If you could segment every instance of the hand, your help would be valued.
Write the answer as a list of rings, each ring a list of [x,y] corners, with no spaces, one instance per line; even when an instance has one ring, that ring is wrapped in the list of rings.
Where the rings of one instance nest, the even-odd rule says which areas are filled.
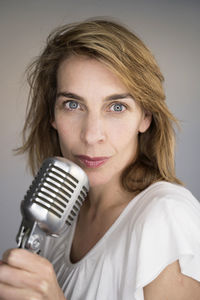
[[[3,256],[2,260],[0,264],[0,300],[25,300],[29,299],[40,300],[66,300],[63,293],[60,288],[56,279],[56,275],[50,262],[44,258],[36,254],[34,254],[24,249],[10,249],[5,252]]]

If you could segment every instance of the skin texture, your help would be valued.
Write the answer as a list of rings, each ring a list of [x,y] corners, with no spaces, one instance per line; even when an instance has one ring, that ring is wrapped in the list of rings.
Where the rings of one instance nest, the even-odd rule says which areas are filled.
[[[90,188],[102,186],[105,190],[105,185],[111,184],[115,181],[119,186],[119,175],[122,169],[133,160],[137,150],[138,142],[138,132],[143,132],[149,127],[150,119],[139,107],[131,96],[127,95],[124,99],[120,99],[121,96],[128,94],[128,91],[118,78],[101,63],[93,59],[82,57],[72,57],[63,62],[58,71],[58,90],[55,111],[55,119],[52,125],[58,132],[61,148],[63,155],[81,166],[86,172],[89,178]],[[87,168],[76,156],[78,155],[86,155],[92,157],[109,157],[109,160],[100,168]],[[76,109],[70,109],[70,105],[78,106]],[[123,111],[114,111],[118,108]],[[115,96],[120,94],[120,97]]]
[[[128,92],[127,88],[121,82],[105,65],[92,58],[72,56],[61,64],[58,71],[57,82],[58,86],[57,97],[55,108],[55,119],[52,126],[57,130],[63,156],[67,157],[84,169],[88,176],[90,184],[89,199],[84,204],[80,212],[72,247],[71,258],[74,262],[79,260],[94,246],[110,227],[134,195],[122,190],[120,183],[120,178],[121,172],[134,158],[137,152],[138,142],[138,132],[144,132],[149,127],[151,120],[151,115],[143,112]],[[83,161],[79,159],[79,155],[86,155],[93,159],[97,157],[107,157],[105,163],[98,167],[91,167]]]
[[[57,282],[56,277],[52,265],[45,259],[35,254],[31,253],[26,250],[22,249],[10,249],[5,252],[3,256],[2,261],[0,265],[0,299],[19,300],[47,300],[64,300],[65,298]]]
[[[146,131],[151,123],[151,114],[141,110],[120,80],[104,65],[96,60],[83,57],[71,57],[60,65],[57,76],[58,87],[55,108],[55,117],[52,125],[58,133],[62,154],[82,167],[88,175],[90,183],[90,190],[88,199],[84,203],[80,212],[71,251],[71,260],[75,262],[81,259],[101,238],[121,213],[134,195],[123,190],[120,184],[120,172],[137,156],[138,134]],[[64,300],[65,298],[57,282],[53,267],[46,259],[22,249],[12,249],[5,252],[0,265],[0,300]],[[144,288],[144,294],[145,300],[200,300],[200,287],[198,282],[181,274],[178,261],[169,266],[152,282]],[[91,162],[97,157],[102,160],[102,164],[98,166]],[[81,159],[79,155],[86,155],[88,159]]]
[[[175,260],[175,262],[169,265],[157,278],[144,288],[144,299],[147,300],[200,300],[200,283],[197,281],[189,277],[182,274],[180,270],[179,262]]]

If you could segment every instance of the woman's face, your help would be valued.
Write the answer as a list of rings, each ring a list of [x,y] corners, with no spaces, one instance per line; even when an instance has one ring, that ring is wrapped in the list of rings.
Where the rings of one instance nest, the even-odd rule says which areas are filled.
[[[52,126],[57,130],[61,149],[63,156],[78,164],[87,173],[91,187],[108,184],[114,184],[119,183],[119,179],[122,171],[129,163],[133,161],[137,151],[138,143],[138,132],[144,132],[149,126],[151,121],[151,117],[143,112],[128,92],[126,88],[119,78],[102,63],[94,59],[80,56],[72,56],[61,63],[57,75],[57,95],[55,107],[55,117]]]

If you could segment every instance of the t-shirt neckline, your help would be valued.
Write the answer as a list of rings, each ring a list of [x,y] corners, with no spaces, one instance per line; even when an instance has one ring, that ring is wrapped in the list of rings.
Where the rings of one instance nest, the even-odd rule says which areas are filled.
[[[122,211],[120,214],[110,227],[105,233],[97,242],[81,259],[74,263],[73,264],[70,258],[71,249],[74,236],[78,217],[75,218],[71,226],[73,226],[72,227],[69,238],[68,237],[67,243],[65,248],[65,252],[64,259],[66,264],[67,261],[67,265],[74,268],[80,265],[86,260],[100,247],[104,244],[107,239],[118,226],[121,221],[126,215],[128,213],[132,206],[134,206],[139,199],[153,186],[158,184],[162,182],[155,182],[149,186],[144,190],[138,194],[132,199],[130,201]]]

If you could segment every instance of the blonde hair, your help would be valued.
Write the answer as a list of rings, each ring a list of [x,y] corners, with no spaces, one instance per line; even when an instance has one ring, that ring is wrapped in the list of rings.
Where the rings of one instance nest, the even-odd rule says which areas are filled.
[[[164,79],[156,62],[150,51],[138,37],[124,26],[118,23],[109,20],[95,19],[78,23],[66,25],[58,28],[49,35],[45,49],[39,57],[32,63],[28,69],[28,80],[30,87],[29,100],[27,110],[27,115],[23,131],[23,145],[18,150],[19,153],[28,152],[29,158],[29,164],[34,175],[37,169],[45,158],[50,156],[61,155],[57,132],[51,125],[54,118],[54,110],[57,88],[57,71],[58,67],[63,60],[72,55],[85,55],[96,59],[107,65],[122,81],[127,87],[135,100],[145,111],[152,113],[152,120],[150,128],[144,133],[139,134],[139,146],[137,159],[122,172],[121,182],[124,188],[129,191],[141,191],[152,183],[159,180],[181,183],[175,176],[174,163],[174,154],[175,136],[173,125],[178,123],[176,119],[167,108],[165,101],[165,94],[163,88],[163,83]]]

